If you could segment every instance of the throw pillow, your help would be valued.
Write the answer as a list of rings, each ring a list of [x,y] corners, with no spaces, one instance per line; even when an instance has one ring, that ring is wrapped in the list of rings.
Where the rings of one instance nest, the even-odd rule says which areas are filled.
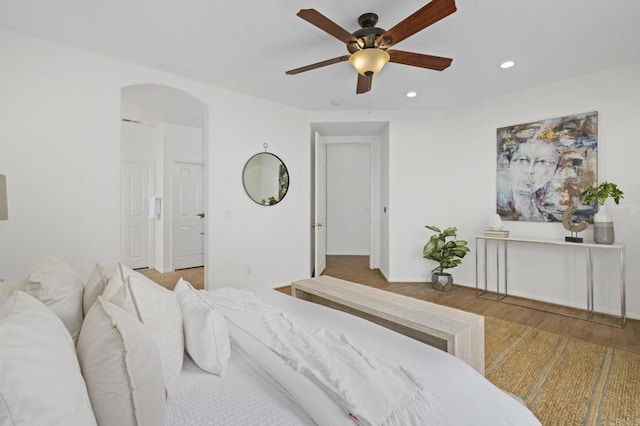
[[[152,426],[165,424],[165,391],[159,352],[148,329],[132,315],[115,305],[104,300],[100,296],[88,312],[79,336],[77,348],[78,356],[96,418],[100,426],[119,426],[123,425]]]
[[[107,300],[111,299],[119,289],[123,286],[124,282],[121,275],[119,266],[116,272],[112,273],[107,282],[104,290],[102,294],[101,294],[104,299]]]
[[[12,295],[19,285],[19,283],[15,282],[0,281],[0,296],[8,297],[8,296]]]
[[[102,295],[104,291],[109,278],[113,275],[111,271],[100,264],[96,264],[85,285],[83,296],[83,312],[85,316],[93,304],[97,300],[98,296]]]
[[[19,284],[18,289],[28,293],[45,304],[49,308],[60,318],[71,335],[74,341],[77,341],[83,319],[83,299],[84,285],[78,273],[68,264],[57,256],[48,255],[33,265],[23,280]]]
[[[0,308],[0,425],[95,425],[96,421],[78,361],[73,341],[60,319],[42,303],[20,290],[2,301]]]
[[[185,342],[185,349],[197,365],[204,370],[220,376],[225,372],[230,356],[230,341],[226,321],[222,313],[200,296],[190,283],[180,278],[174,290],[176,292],[182,313]]]
[[[138,272],[132,270],[120,263],[120,269],[125,280],[124,284],[110,300],[136,316],[150,331],[159,350],[168,395],[175,388],[181,373],[184,354],[184,340],[181,310],[176,296],[174,292],[166,289]]]

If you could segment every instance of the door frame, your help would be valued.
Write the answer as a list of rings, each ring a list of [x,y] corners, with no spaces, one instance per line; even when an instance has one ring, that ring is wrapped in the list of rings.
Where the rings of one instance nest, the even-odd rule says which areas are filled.
[[[371,213],[370,220],[370,245],[369,249],[370,265],[371,270],[380,268],[381,224],[381,156],[381,145],[380,136],[376,135],[352,136],[320,136],[318,138],[318,145],[321,146],[329,144],[352,144],[357,143],[368,144],[370,149],[370,209]],[[314,150],[312,162],[315,166],[317,153]],[[313,215],[315,211],[315,198],[313,199],[314,207],[312,210]],[[313,220],[318,219],[314,217]],[[313,256],[315,259],[315,252]],[[313,185],[315,187],[315,181]]]

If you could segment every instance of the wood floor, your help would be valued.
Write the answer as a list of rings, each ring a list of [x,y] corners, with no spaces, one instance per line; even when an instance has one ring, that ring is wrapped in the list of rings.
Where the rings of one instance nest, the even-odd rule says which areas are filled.
[[[328,256],[326,269],[323,274],[444,305],[486,316],[507,320],[543,330],[634,353],[640,354],[640,321],[629,319],[623,329],[595,323],[497,301],[476,297],[475,289],[455,285],[450,292],[435,291],[430,283],[398,283],[388,282],[378,270],[370,270],[368,256]],[[168,289],[173,289],[179,277],[182,277],[197,288],[204,288],[204,268],[192,268],[165,274],[161,274],[153,270],[138,270]],[[530,302],[534,307],[549,308],[545,304]],[[277,290],[287,293],[291,292],[287,286]]]
[[[145,268],[136,270],[169,290],[173,290],[178,280],[182,278],[190,283],[195,289],[204,289],[204,267],[192,268],[182,269],[166,273],[161,273],[153,269]]]
[[[618,328],[520,306],[477,297],[475,288],[456,286],[450,292],[435,291],[430,283],[398,283],[388,282],[379,271],[369,269],[369,256],[328,256],[326,269],[323,274],[417,298],[486,316],[507,320],[543,330],[634,353],[640,354],[640,321],[628,319],[625,328]],[[534,306],[547,307],[542,304],[530,303]]]

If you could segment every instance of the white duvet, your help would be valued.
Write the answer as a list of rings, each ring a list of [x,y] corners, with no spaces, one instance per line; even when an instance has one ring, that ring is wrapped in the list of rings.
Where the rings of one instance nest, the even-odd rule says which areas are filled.
[[[427,408],[431,417],[426,423],[416,419],[409,419],[407,424],[468,425],[539,425],[540,423],[526,407],[493,385],[465,363],[446,353],[357,317],[287,296],[270,289],[252,291],[266,302],[285,312],[287,318],[292,318],[295,326],[305,330],[324,329],[336,331],[337,335],[344,334],[355,348],[386,364],[407,371],[417,385],[422,388],[430,398]],[[263,378],[269,379],[273,386],[293,401],[317,423],[331,425],[354,424],[342,402],[337,402],[323,390],[323,385],[313,381],[309,376],[298,373],[282,355],[270,349],[260,340],[230,322],[230,332],[237,347],[248,356],[247,360]],[[367,405],[367,397],[377,401],[376,395],[385,395],[385,387],[377,385],[362,392],[355,409],[360,409],[362,401]],[[380,419],[376,415],[360,420],[376,422]],[[393,403],[379,406],[393,406]],[[255,424],[261,424],[258,418]]]
[[[230,335],[233,341],[243,349],[262,370],[269,369],[273,363],[287,365],[277,370],[271,370],[271,375],[288,394],[292,395],[306,405],[317,400],[318,395],[314,395],[309,399],[310,389],[315,393],[314,385],[322,390],[331,401],[338,405],[349,418],[361,425],[378,425],[441,424],[438,399],[416,379],[415,375],[398,365],[368,353],[351,342],[348,337],[325,328],[307,329],[300,320],[293,320],[282,311],[264,302],[252,294],[235,289],[226,288],[213,291],[208,294],[212,303],[221,310],[232,327]],[[335,419],[334,410],[318,412],[314,411],[311,416],[318,424],[331,424]],[[287,367],[302,376],[293,386]],[[273,358],[272,353],[281,359]]]

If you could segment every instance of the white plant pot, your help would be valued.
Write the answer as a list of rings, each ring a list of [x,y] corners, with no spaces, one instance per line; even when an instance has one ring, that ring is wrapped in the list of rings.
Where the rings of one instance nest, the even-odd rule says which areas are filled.
[[[615,240],[614,225],[612,217],[605,205],[602,205],[594,216],[594,234],[593,234],[595,243],[600,244],[612,244]]]

